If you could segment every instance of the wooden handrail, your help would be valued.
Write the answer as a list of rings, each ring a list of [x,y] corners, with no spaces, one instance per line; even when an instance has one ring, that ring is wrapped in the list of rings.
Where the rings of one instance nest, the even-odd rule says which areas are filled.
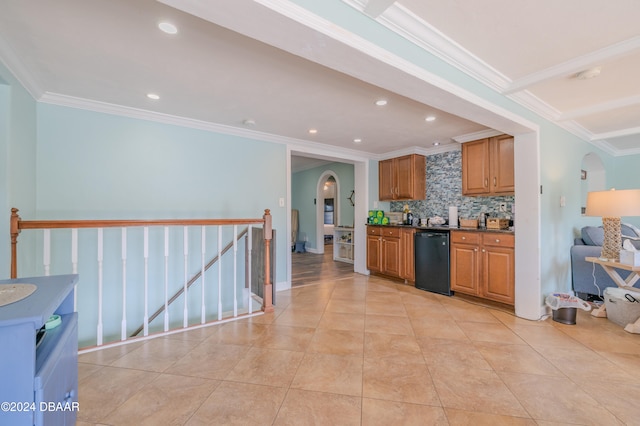
[[[11,279],[17,279],[17,243],[20,232],[24,229],[65,229],[127,227],[160,226],[207,226],[263,224],[265,243],[265,274],[264,293],[262,311],[267,312],[273,312],[272,297],[272,285],[270,279],[270,265],[269,252],[272,235],[272,217],[269,209],[265,209],[263,218],[237,219],[172,219],[150,220],[43,220],[24,221],[19,217],[17,208],[12,208],[10,220],[11,250]]]

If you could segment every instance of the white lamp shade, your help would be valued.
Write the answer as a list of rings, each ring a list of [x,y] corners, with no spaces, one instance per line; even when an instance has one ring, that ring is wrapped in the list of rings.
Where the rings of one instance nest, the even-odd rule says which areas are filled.
[[[617,190],[614,189],[606,191],[599,191],[589,192],[587,196],[586,215],[590,216],[611,217],[636,216],[640,216],[640,189],[622,190]]]

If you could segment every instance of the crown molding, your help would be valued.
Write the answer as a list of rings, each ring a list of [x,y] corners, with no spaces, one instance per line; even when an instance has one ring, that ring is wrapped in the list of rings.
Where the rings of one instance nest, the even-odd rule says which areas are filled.
[[[403,156],[408,155],[415,154],[427,156],[442,153],[454,151],[458,151],[461,149],[459,145],[454,143],[441,144],[441,145],[428,148],[421,147],[415,146],[403,149],[387,152],[376,156],[375,160],[380,161]]]
[[[126,117],[206,131],[267,142],[288,145],[291,149],[303,152],[320,152],[328,156],[356,161],[366,161],[376,156],[365,152],[345,148],[341,148],[312,141],[299,139],[241,128],[210,122],[177,116],[136,108],[113,104],[48,92],[39,99],[39,102],[55,105]]]
[[[43,91],[34,78],[19,58],[9,46],[9,45],[0,35],[0,61],[28,93],[36,100],[42,96]]]
[[[485,130],[471,133],[454,137],[453,136],[453,140],[459,143],[464,143],[481,139],[489,138],[503,134],[503,132],[491,129],[487,129],[489,130]]]
[[[562,113],[558,119],[559,120],[573,120],[573,119],[585,116],[609,111],[632,106],[640,105],[640,95],[637,95],[628,97],[616,99],[587,107],[572,110]]]
[[[399,34],[430,53],[478,80],[489,87],[501,92],[507,88],[511,81],[504,75],[456,42],[400,4],[395,3],[380,15],[377,21],[386,27]]]
[[[368,0],[367,4],[364,7],[363,12],[369,16],[373,18],[377,17],[393,4],[397,0]]]
[[[624,155],[622,154],[621,154],[619,150],[615,149],[611,144],[606,141],[602,140],[597,140],[599,141],[591,141],[590,143],[594,146],[609,154],[615,157],[620,156]]]
[[[429,148],[420,148],[420,147],[416,149],[416,153],[426,156],[434,155],[443,153],[456,151],[460,151],[461,149],[460,145],[453,143],[448,143],[446,144],[442,144],[438,146],[434,146]]]

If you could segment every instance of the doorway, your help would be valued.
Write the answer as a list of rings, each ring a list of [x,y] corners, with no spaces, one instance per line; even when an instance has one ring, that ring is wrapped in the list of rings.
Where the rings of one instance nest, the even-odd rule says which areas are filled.
[[[340,225],[340,185],[336,173],[331,170],[327,170],[319,177],[316,193],[316,204],[317,208],[316,217],[316,228],[317,254],[324,254],[325,248],[333,243],[334,227]]]

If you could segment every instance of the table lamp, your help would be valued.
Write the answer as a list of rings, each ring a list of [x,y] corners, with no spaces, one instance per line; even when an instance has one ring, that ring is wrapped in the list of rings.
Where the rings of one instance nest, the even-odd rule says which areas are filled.
[[[611,189],[607,191],[600,191],[588,192],[587,196],[586,211],[586,215],[591,216],[601,216],[604,230],[604,241],[600,258],[612,261],[618,261],[622,245],[620,216],[640,216],[640,189],[622,190]]]

